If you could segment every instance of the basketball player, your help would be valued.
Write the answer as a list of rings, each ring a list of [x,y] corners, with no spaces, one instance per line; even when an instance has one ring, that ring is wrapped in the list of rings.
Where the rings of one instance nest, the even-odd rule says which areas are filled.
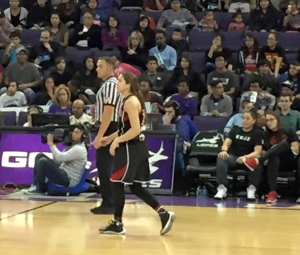
[[[103,200],[101,206],[91,209],[91,212],[95,214],[112,214],[114,210],[112,200],[111,182],[110,181],[112,157],[109,152],[109,147],[100,147],[100,142],[104,136],[108,136],[117,131],[118,127],[117,122],[121,104],[120,96],[117,92],[117,79],[113,76],[114,72],[114,62],[108,57],[99,58],[97,65],[97,71],[98,77],[104,81],[96,96],[96,121],[99,125],[99,129],[96,137],[93,143],[95,148],[97,149],[97,156],[96,161],[100,182],[100,191]]]
[[[131,192],[137,196],[154,209],[158,213],[162,223],[161,235],[165,234],[171,230],[172,224],[175,219],[175,214],[164,209],[152,194],[142,187],[142,183],[149,182],[150,177],[149,164],[148,159],[149,155],[145,137],[140,131],[145,119],[145,108],[140,91],[137,77],[131,73],[124,73],[119,76],[117,85],[118,91],[124,98],[121,114],[121,119],[118,132],[106,137],[101,140],[101,146],[106,146],[110,144],[110,154],[114,156],[113,165],[113,171],[111,177],[114,202],[115,209],[114,214],[114,219],[109,222],[109,226],[99,229],[99,232],[103,234],[113,234],[118,235],[126,233],[122,221],[122,217],[125,201],[124,184],[129,184]]]

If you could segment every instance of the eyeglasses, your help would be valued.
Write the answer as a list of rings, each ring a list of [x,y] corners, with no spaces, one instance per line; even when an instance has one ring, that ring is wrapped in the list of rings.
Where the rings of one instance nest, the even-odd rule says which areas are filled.
[[[272,122],[277,119],[273,118],[270,118],[272,119],[267,119],[265,120],[268,124],[268,122]]]

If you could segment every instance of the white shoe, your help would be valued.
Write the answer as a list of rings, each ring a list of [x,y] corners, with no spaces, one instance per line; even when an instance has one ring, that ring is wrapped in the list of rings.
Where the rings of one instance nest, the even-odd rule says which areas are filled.
[[[223,185],[219,185],[217,189],[218,189],[218,191],[216,195],[213,197],[217,200],[222,200],[222,199],[227,197],[227,188]]]
[[[255,191],[256,193],[256,188],[252,185],[250,185],[247,189],[247,199],[250,200],[255,200],[256,198]]]

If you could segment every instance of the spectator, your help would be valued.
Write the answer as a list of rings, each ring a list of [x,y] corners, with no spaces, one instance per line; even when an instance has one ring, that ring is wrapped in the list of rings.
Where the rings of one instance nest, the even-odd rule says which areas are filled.
[[[177,53],[177,56],[180,57],[182,56],[182,52],[184,52],[188,51],[189,47],[189,45],[188,41],[184,38],[182,36],[182,30],[179,28],[175,28],[173,32],[171,40],[168,42],[168,46],[169,45],[175,49]]]
[[[80,18],[81,12],[80,8],[76,2],[75,0],[64,0],[58,5],[57,10],[60,15],[61,21],[69,28],[73,28],[78,24],[80,23]]]
[[[165,73],[161,72],[158,71],[158,62],[156,58],[157,57],[152,56],[148,58],[147,65],[147,70],[141,74],[140,79],[141,80],[150,80],[152,85],[151,90],[157,92],[161,94],[163,93],[166,85],[167,85],[168,79]]]
[[[96,67],[96,65],[93,58],[88,56],[84,60],[84,66],[77,71],[73,78],[76,80],[78,80],[81,85],[81,88],[85,90],[88,89],[92,90],[95,94],[96,94],[99,89],[101,85],[101,81],[100,80],[97,76]]]
[[[49,113],[54,114],[67,114],[69,115],[71,111],[71,93],[68,87],[64,85],[59,85],[55,91],[54,94],[54,100],[53,102],[49,108]]]
[[[250,13],[250,9],[256,9],[256,1],[254,0],[225,0],[225,4],[224,8],[230,13],[234,13],[238,11],[242,12],[243,13]]]
[[[67,26],[64,25],[61,20],[58,12],[55,12],[51,14],[50,22],[50,26],[45,29],[48,30],[49,30],[51,34],[51,41],[59,43],[62,47],[66,47],[68,46],[69,36],[69,32]]]
[[[176,128],[176,132],[178,136],[176,147],[176,161],[175,159],[176,168],[183,169],[184,167],[183,158],[184,150],[187,146],[187,143],[190,144],[193,138],[191,135],[192,134],[191,130],[192,126],[190,126],[188,122],[185,118],[185,117],[180,116],[179,104],[175,101],[171,100],[164,104],[165,108],[165,114],[162,119],[163,125],[167,125],[174,124]]]
[[[254,108],[254,104],[246,100],[244,100],[241,104],[242,112],[237,113],[231,117],[227,123],[226,124],[224,128],[224,132],[223,132],[226,137],[230,131],[234,126],[242,127],[242,123],[243,113],[246,112],[247,112]]]
[[[28,113],[27,118],[28,121],[25,123],[24,123],[23,127],[32,127],[32,115],[34,114],[38,114],[44,112],[41,110],[43,109],[38,106],[33,106],[35,105],[28,107],[27,112]]]
[[[154,30],[150,28],[150,22],[148,17],[146,16],[142,16],[139,18],[139,22],[135,29],[135,30],[140,31],[143,36],[144,40],[144,45],[145,49],[149,50],[151,48],[155,46],[155,34]]]
[[[208,74],[216,69],[215,63],[216,55],[219,55],[219,53],[222,53],[227,61],[228,66],[227,69],[231,71],[233,70],[232,61],[231,51],[228,48],[224,47],[225,41],[224,36],[220,34],[219,34],[215,36],[212,41],[212,44],[209,50],[207,50],[206,55],[205,64],[206,62],[205,69],[205,73]]]
[[[101,29],[98,25],[94,25],[93,22],[93,17],[91,13],[87,12],[83,15],[83,25],[80,25],[74,29],[69,41],[69,46],[75,46],[80,49],[86,49],[95,48],[102,49],[101,34]]]
[[[287,81],[291,83],[294,89],[293,88],[292,94],[297,97],[300,98],[300,64],[296,61],[289,65],[289,71],[286,73],[281,75],[280,80],[282,82],[283,82]]]
[[[88,123],[89,124],[93,124],[92,119],[93,118],[85,113],[84,112],[85,106],[84,102],[80,99],[73,101],[72,110],[72,114],[70,117],[70,125],[84,124]]]
[[[100,26],[103,22],[104,23],[107,18],[107,14],[102,10],[99,8],[99,4],[98,0],[89,0],[86,4],[81,10],[82,17],[84,13],[89,12],[93,15],[94,19],[93,20],[93,24],[96,25]]]
[[[297,0],[290,0],[289,3],[288,7],[286,11],[286,15],[283,21],[283,26],[286,31],[300,31],[300,17],[299,10],[297,4]]]
[[[144,6],[143,6],[145,10],[145,11],[152,12],[162,12],[166,6],[166,0],[144,0]]]
[[[113,14],[108,17],[105,28],[102,29],[102,38],[103,46],[104,44],[103,50],[121,50],[126,47],[127,47],[127,33],[121,28],[120,27],[120,22],[118,18]]]
[[[31,10],[34,5],[35,3],[36,5],[36,0],[21,0],[21,5],[19,6],[23,6],[27,11]]]
[[[122,0],[121,3],[120,9],[124,7],[140,7],[142,10],[143,4],[143,0]]]
[[[42,71],[47,71],[50,67],[54,66],[55,60],[58,56],[62,56],[63,54],[62,48],[59,43],[58,43],[51,41],[51,35],[49,30],[43,30],[40,36],[40,43],[32,48],[31,53],[30,51],[29,61],[32,62],[41,67]]]
[[[218,188],[218,191],[214,198],[220,200],[226,198],[227,194],[227,189],[228,183],[227,174],[228,170],[232,170],[236,168],[240,169],[245,167],[244,163],[247,158],[254,158],[260,156],[262,151],[263,139],[264,135],[262,129],[254,127],[257,119],[256,112],[252,110],[252,111],[243,113],[242,127],[233,127],[229,133],[222,146],[221,151],[218,156],[216,168],[216,172]],[[259,185],[259,181],[256,177],[257,172],[252,172],[250,176],[250,180],[249,185],[247,191],[247,199],[251,200],[255,200],[255,192]]]
[[[44,79],[43,84],[41,90],[37,92],[34,96],[32,101],[32,105],[48,105],[55,101],[54,96],[55,87],[54,82],[54,78],[50,77],[46,77],[48,78]]]
[[[180,59],[179,63],[176,68],[175,68],[172,76],[170,82],[167,83],[170,85],[166,85],[166,93],[167,95],[171,94],[176,93],[179,80],[183,77],[187,79],[189,84],[189,91],[198,93],[198,98],[202,98],[203,95],[207,93],[207,90],[202,81],[198,72],[194,71],[193,68],[191,60],[188,56],[185,56]]]
[[[265,60],[259,60],[256,66],[257,66],[257,70],[255,71],[250,75],[244,78],[244,84],[242,88],[241,92],[248,91],[249,91],[250,87],[250,82],[252,79],[259,78],[262,85],[263,90],[268,92],[276,97],[278,97],[280,93],[280,89],[278,85],[278,83],[274,76],[274,75],[271,74],[268,61],[264,59]]]
[[[3,79],[3,68],[1,64],[0,65],[0,85],[2,85]]]
[[[166,70],[166,69],[172,72],[176,65],[177,61],[177,56],[176,52],[173,48],[166,44],[166,34],[162,31],[157,30],[156,34],[156,38],[155,36],[157,46],[152,48],[149,52],[149,56],[154,56],[157,58],[159,66],[162,70]]]
[[[228,31],[230,32],[233,31],[244,31],[245,29],[245,23],[243,21],[242,13],[239,11],[238,11],[234,13],[232,17],[232,21],[229,25]]]
[[[56,69],[55,71],[51,72],[50,76],[53,77],[54,81],[54,85],[57,86],[62,85],[60,84],[66,85],[72,78],[73,74],[69,71],[67,70],[66,65],[67,65],[66,60],[64,57],[59,57],[55,59]]]
[[[260,50],[260,51],[259,55],[261,59],[265,59],[269,61],[271,70],[274,74],[276,78],[280,72],[280,74],[281,74],[285,72],[287,68],[285,54],[285,50],[280,46],[278,44],[279,35],[275,32],[271,32],[268,36],[267,42],[267,46],[263,46]]]
[[[13,81],[11,81],[10,83],[9,81],[7,88],[7,92],[3,94],[0,98],[0,108],[11,107],[18,107],[25,106],[27,103],[26,98],[23,92],[17,91],[18,89],[18,83]]]
[[[11,0],[9,1],[10,7],[4,11],[7,21],[12,24],[15,28],[22,30],[26,25],[27,15],[28,17],[28,12],[25,8],[20,6],[20,0]]]
[[[293,129],[299,136],[300,132],[300,113],[297,111],[291,109],[291,107],[293,98],[292,94],[282,93],[279,98],[279,100],[278,105],[280,109],[279,112],[279,116],[280,122],[283,128],[286,129]]]
[[[224,94],[227,95],[233,96],[235,92],[235,90],[238,86],[238,80],[236,76],[233,72],[226,69],[227,61],[227,60],[222,53],[218,53],[220,54],[216,54],[215,62],[216,68],[216,70],[212,72],[208,75],[207,82],[207,89],[209,94],[213,93],[212,92],[210,85],[213,81],[217,80],[221,80],[223,84],[224,90]]]
[[[154,30],[158,29],[157,28],[155,19],[153,17],[147,16],[142,12],[141,12],[139,17],[141,18],[142,17],[147,17],[149,21],[149,27]]]
[[[212,93],[207,95],[202,98],[202,101],[200,111],[202,116],[215,116],[228,117],[232,114],[233,110],[233,106],[231,97],[227,95],[223,95],[224,91],[222,82],[221,80],[217,80],[212,82],[210,86],[212,91]]]
[[[276,97],[262,90],[262,84],[260,79],[256,77],[254,79],[250,81],[250,91],[246,92],[242,94],[240,102],[242,102],[245,100],[249,101],[254,103],[254,105],[257,109],[265,111],[269,110],[273,110],[276,103]],[[254,100],[252,101],[251,99],[253,96]]]
[[[37,30],[43,29],[48,26],[49,26],[50,17],[53,10],[53,9],[50,3],[45,0],[37,0],[37,1],[34,5],[29,11],[27,19],[27,26],[28,28],[32,28],[39,29]]]
[[[214,19],[214,14],[212,10],[205,10],[204,14],[204,18],[200,21],[198,27],[199,25],[199,29],[200,27],[202,31],[218,31],[218,25],[216,21]]]
[[[100,10],[101,10],[107,15],[111,15],[114,11],[114,10],[119,8],[120,5],[120,1],[118,0],[98,0],[99,6],[98,6]]]
[[[238,57],[238,67],[239,73],[243,74],[243,73],[247,74],[251,74],[256,68],[257,63],[259,59],[259,46],[257,41],[252,34],[248,33],[245,38],[245,42],[241,49],[239,50]]]
[[[120,74],[127,72],[131,72],[137,76],[138,78],[141,74],[141,72],[139,70],[132,66],[126,63],[122,63],[121,60],[121,58],[116,56],[113,56],[111,57],[115,63],[115,67],[114,74],[115,77],[119,77]]]
[[[289,81],[284,81],[286,82],[281,83],[281,93],[284,94],[289,94],[293,95],[296,88],[295,84],[293,84]],[[297,97],[293,96],[293,102],[290,109],[295,110],[300,112],[300,99]]]
[[[145,102],[149,102],[151,105],[151,112],[154,113],[164,112],[164,109],[162,100],[158,95],[156,92],[151,91],[153,86],[150,80],[141,80],[140,78],[140,90],[142,94],[143,101]]]
[[[15,29],[13,25],[7,21],[5,16],[4,12],[0,10],[0,50],[5,48],[10,42],[10,35]]]
[[[167,10],[164,11],[161,15],[157,24],[157,29],[161,30],[166,31],[166,27],[173,26],[179,26],[183,28],[184,27],[188,24],[195,27],[197,26],[197,21],[195,17],[193,16],[189,10],[181,8],[179,0],[171,0],[170,3],[171,9]]]
[[[188,80],[184,78],[181,78],[178,82],[178,87],[177,85],[178,90],[178,94],[174,94],[170,99],[176,101],[180,106],[179,110],[180,108],[181,115],[185,116],[186,115],[191,117],[192,119],[197,113],[197,103],[194,97],[189,96],[189,87]]]
[[[17,62],[16,51],[19,48],[24,48],[24,47],[21,43],[21,35],[20,31],[16,30],[10,34],[10,43],[6,48],[3,55],[1,60],[2,64],[6,66],[10,63],[15,63]]]
[[[90,105],[92,104],[90,100],[89,101],[89,96],[84,92],[81,91],[81,86],[79,82],[73,79],[68,82],[68,87],[70,91],[71,95],[71,102],[75,102],[76,100],[81,99],[84,103],[86,105]]]
[[[275,7],[272,5],[271,1],[267,0],[259,0],[258,7],[258,8],[251,11],[250,16],[250,27],[249,25],[250,30],[254,31],[263,32],[267,32],[278,29],[278,24],[279,14]]]
[[[39,90],[39,86],[41,81],[41,78],[37,68],[33,63],[30,63],[26,60],[28,59],[27,52],[25,48],[20,47],[16,50],[17,62],[15,63],[10,63],[6,69],[6,79],[9,81],[15,81],[19,84],[18,89],[24,92],[26,96],[27,102],[30,103],[35,93]],[[3,88],[0,90],[0,94],[6,93],[6,88]]]
[[[216,0],[205,0],[201,2],[200,3],[203,11],[207,10],[220,11],[225,11],[224,6],[225,2],[224,1]]]
[[[123,49],[121,53],[122,57],[124,63],[127,63],[136,67],[137,67],[142,70],[145,70],[148,56],[148,52],[149,51],[144,48],[144,39],[142,34],[138,31],[133,31],[128,38],[127,46],[128,47]]]
[[[269,187],[270,191],[267,196],[266,201],[268,203],[273,203],[277,201],[277,195],[276,191],[277,185],[277,179],[279,171],[284,172],[292,172],[293,170],[298,168],[298,161],[297,157],[299,153],[299,139],[297,135],[294,130],[286,128],[281,128],[281,121],[275,113],[271,112],[266,112],[266,130],[264,138],[265,142],[264,149],[266,152],[257,158],[250,158],[245,160],[245,163],[251,171],[258,172],[257,177],[259,183],[261,175],[263,171],[263,165],[267,165]]]

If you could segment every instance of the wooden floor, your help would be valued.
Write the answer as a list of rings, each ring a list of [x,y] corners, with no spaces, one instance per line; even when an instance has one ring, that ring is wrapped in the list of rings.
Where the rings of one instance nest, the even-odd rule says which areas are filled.
[[[107,236],[98,234],[98,228],[108,223],[112,216],[93,216],[88,210],[97,204],[81,202],[38,202],[5,200],[0,202],[0,254],[11,255],[21,254],[26,255],[42,254],[69,255],[73,254],[84,255],[158,255],[162,254],[171,255],[197,255],[201,254],[210,255],[300,255],[300,211],[296,210],[227,208],[173,206],[167,208],[176,212],[177,218],[171,233],[163,237],[159,235],[160,223],[156,213],[143,204],[127,204],[125,208],[124,222],[127,232],[125,236]]]

